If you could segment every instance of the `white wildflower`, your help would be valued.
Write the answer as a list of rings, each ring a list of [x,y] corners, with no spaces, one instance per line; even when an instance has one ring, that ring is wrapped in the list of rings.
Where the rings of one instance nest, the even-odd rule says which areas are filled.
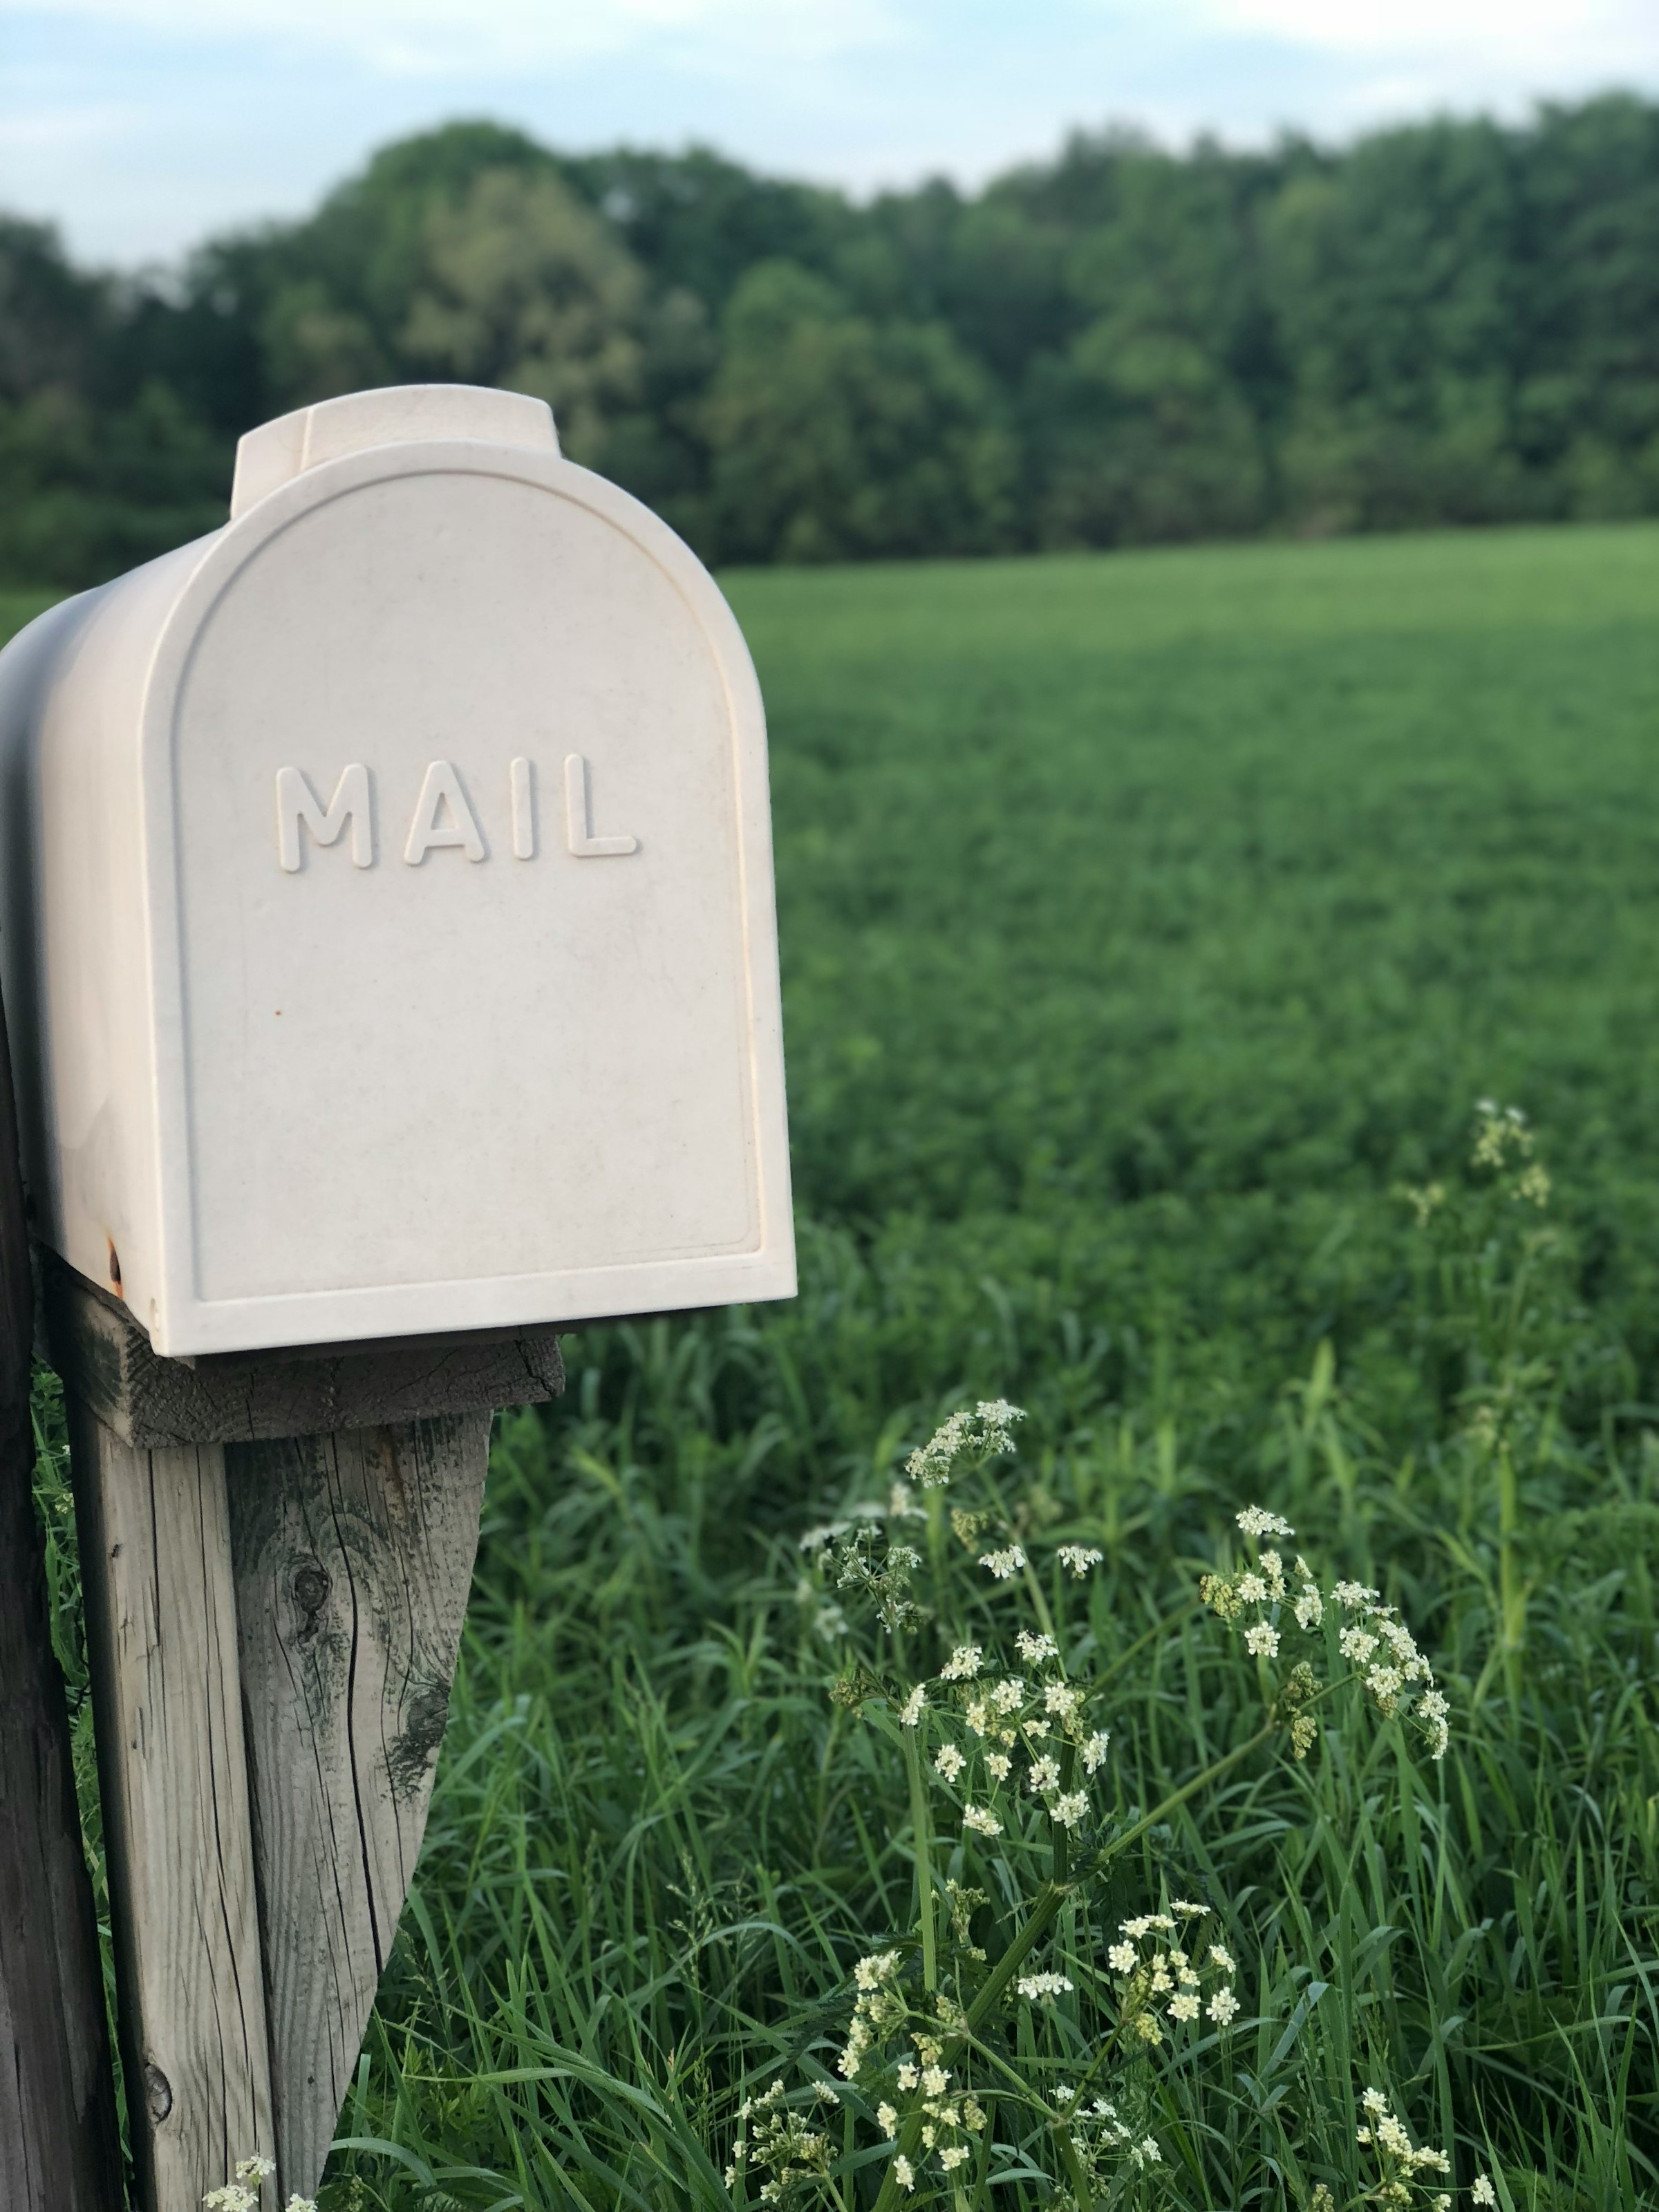
[[[1418,1705],[1418,1717],[1429,1733],[1431,1757],[1437,1761],[1444,1757],[1449,1746],[1449,1708],[1446,1698],[1438,1692],[1431,1690],[1422,1696]]]
[[[948,1483],[956,1459],[972,1439],[973,1417],[963,1409],[949,1416],[936,1430],[927,1443],[911,1452],[906,1462],[906,1473],[926,1487],[938,1487]]]
[[[900,1961],[900,1953],[896,1948],[866,1956],[857,1962],[854,1968],[854,1983],[860,1991],[873,1991],[893,1973]]]
[[[899,2115],[890,2103],[884,2102],[878,2106],[877,2115],[878,2123],[885,2136],[890,2140],[896,2136]]]
[[[1167,2008],[1169,2016],[1179,2021],[1189,2022],[1199,2018],[1200,2004],[1198,1996],[1188,1990],[1184,1989],[1174,1997]]]
[[[1031,1665],[1058,1656],[1058,1647],[1054,1638],[1047,1634],[1022,1630],[1016,1636],[1016,1649],[1021,1659]]]
[[[1278,1631],[1266,1622],[1258,1622],[1246,1630],[1244,1638],[1245,1648],[1251,1656],[1273,1657],[1277,1655],[1279,1646],[1279,1635]]]
[[[1004,1715],[1012,1714],[1017,1710],[1024,1694],[1024,1683],[1021,1678],[1010,1677],[993,1687],[990,1692],[991,1703],[996,1711]]]
[[[1049,1683],[1044,1691],[1044,1711],[1050,1715],[1058,1715],[1069,1722],[1083,1701],[1083,1692],[1075,1686],[1063,1683]]]
[[[1028,1778],[1028,1787],[1033,1794],[1042,1794],[1058,1788],[1060,1778],[1059,1763],[1053,1756],[1045,1756],[1033,1762]]]
[[[957,1646],[940,1672],[940,1679],[947,1680],[967,1680],[977,1676],[982,1664],[983,1655],[981,1648],[975,1644]]]
[[[1026,1556],[1022,1547],[1016,1543],[1006,1548],[981,1555],[978,1564],[990,1571],[995,1579],[1007,1580],[1026,1565]]]
[[[1092,1568],[1103,1563],[1103,1553],[1100,1549],[1073,1543],[1059,1547],[1056,1555],[1062,1565],[1076,1578],[1084,1579]]]
[[[963,1817],[964,1828],[988,1837],[999,1836],[1002,1832],[1002,1824],[991,1812],[969,1804],[963,1810]]]
[[[948,1484],[956,1460],[968,1449],[983,1457],[1013,1450],[1012,1425],[1025,1418],[1024,1411],[1003,1400],[981,1401],[971,1413],[963,1408],[948,1416],[925,1445],[912,1452],[906,1462],[906,1473],[928,1488]]]
[[[1486,2206],[1496,2206],[1498,2202],[1494,2187],[1490,2179],[1483,2173],[1476,2178],[1471,2191],[1471,2201],[1476,2204]]]
[[[1109,1734],[1105,1731],[1098,1731],[1089,1737],[1082,1745],[1082,1756],[1086,1771],[1091,1775],[1096,1772],[1105,1759],[1109,1743]]]
[[[1085,1793],[1079,1792],[1060,1796],[1050,1808],[1051,1817],[1060,1825],[1069,1829],[1077,1826],[1084,1818],[1087,1810],[1087,1800]]]
[[[940,1748],[933,1762],[936,1770],[947,1783],[954,1782],[963,1771],[966,1762],[961,1752],[954,1745],[947,1744]]]
[[[1002,1398],[993,1401],[979,1401],[975,1408],[975,1417],[983,1431],[985,1448],[988,1451],[1010,1451],[1013,1449],[1012,1425],[1026,1418],[1025,1411]]]
[[[1212,1943],[1209,1948],[1207,1955],[1209,1962],[1225,1972],[1233,1973],[1236,1970],[1235,1963],[1228,1951],[1219,1944]]]
[[[933,2063],[924,2070],[921,2076],[921,2087],[925,2095],[936,2099],[943,2096],[948,2086],[949,2076],[948,2071]]]
[[[1378,1638],[1358,1627],[1350,1627],[1343,1630],[1339,1636],[1338,1642],[1341,1656],[1358,1665],[1364,1665],[1377,1647]]]
[[[913,1728],[917,1726],[927,1702],[924,1685],[918,1684],[910,1692],[899,1709],[898,1718],[902,1726]]]
[[[1126,1940],[1109,1948],[1107,1957],[1109,1965],[1115,1972],[1127,1974],[1133,1972],[1138,1963],[1138,1954],[1133,1945]]]
[[[1243,1602],[1261,1603],[1267,1601],[1269,1595],[1267,1584],[1260,1574],[1247,1571],[1240,1579],[1237,1586],[1237,1595]]]
[[[261,2183],[276,2171],[273,2160],[257,2154],[235,2163],[233,2181],[206,2194],[201,2201],[209,2212],[258,2212]]]
[[[1323,1602],[1320,1591],[1310,1582],[1303,1585],[1295,1601],[1294,1614],[1299,1626],[1305,1632],[1311,1632],[1322,1624],[1323,1618]]]
[[[911,2062],[905,2062],[898,2067],[896,2078],[898,2088],[905,2093],[914,2092],[919,2085],[920,2076],[918,2069]]]
[[[1353,1610],[1369,1606],[1379,1595],[1375,1589],[1351,1582],[1338,1582],[1334,1586],[1333,1594],[1337,1601],[1346,1609]]]
[[[966,1723],[972,1732],[981,1736],[986,1735],[990,1722],[990,1707],[988,1700],[982,1698],[971,1700],[965,1708],[964,1716]]]
[[[1042,1972],[1018,1978],[1017,1987],[1019,1996],[1031,2001],[1050,2003],[1060,1995],[1071,1992],[1074,1985],[1068,1978],[1059,1972]]]
[[[914,2170],[908,2158],[901,2154],[895,2158],[893,2169],[896,2179],[901,2189],[907,2191],[913,2189],[915,2181]]]
[[[1243,1510],[1236,1516],[1237,1524],[1245,1535],[1255,1537],[1267,1535],[1287,1537],[1295,1534],[1290,1524],[1279,1516],[1259,1507],[1251,1506]]]
[[[1011,1771],[1012,1761],[1005,1753],[998,1752],[986,1754],[984,1764],[988,1771],[999,1781],[1006,1780]]]
[[[1216,1990],[1206,2008],[1209,2017],[1219,2026],[1225,2027],[1240,2011],[1240,2002],[1230,1987]]]
[[[970,2154],[967,2145],[959,2143],[945,2147],[939,2153],[939,2160],[942,2170],[948,2173],[967,2160]]]

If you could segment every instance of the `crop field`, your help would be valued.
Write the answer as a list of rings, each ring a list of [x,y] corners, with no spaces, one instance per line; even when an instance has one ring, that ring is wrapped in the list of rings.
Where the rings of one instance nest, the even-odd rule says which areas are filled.
[[[951,565],[740,573],[726,580],[769,700],[801,1291],[795,1304],[573,1334],[562,1404],[501,1417],[466,1640],[422,1862],[322,2196],[323,2212],[668,2212],[739,2204],[1287,2208],[1482,2203],[1563,2212],[1659,2203],[1659,529],[1632,526]],[[1200,1577],[1244,1563],[1237,1511],[1285,1516],[1328,1596],[1302,1644],[1332,1682],[1306,1759],[1289,1741],[1297,1630],[1282,1607],[1283,1656],[1196,1601]],[[1079,1686],[1106,1753],[1054,1735],[1066,1796],[990,1780],[984,1719],[941,1665],[970,1641],[1002,1678],[1020,1673]],[[1334,1577],[1382,1591],[1432,1662],[1451,1722],[1444,1758],[1381,1698],[1340,1678]],[[1151,2019],[1145,1966],[1112,1968],[1120,1923],[1194,1899],[1236,1978],[1237,2014]],[[892,1508],[903,1460],[953,1408],[1002,1398],[1026,1409],[1015,1450]],[[71,1531],[47,1385],[40,1482],[73,1694],[82,1696]],[[902,2070],[935,2014],[947,2115],[927,2119]],[[1361,2099],[1370,2088],[1450,2169],[1401,2164]],[[845,2068],[863,1960],[870,2054]]]

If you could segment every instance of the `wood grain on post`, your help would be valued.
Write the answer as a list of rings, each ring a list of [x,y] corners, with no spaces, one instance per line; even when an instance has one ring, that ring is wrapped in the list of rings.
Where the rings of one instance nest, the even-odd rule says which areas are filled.
[[[122,2183],[97,1932],[78,1816],[64,1692],[51,1643],[42,1545],[33,1504],[33,1439],[29,1401],[33,1304],[9,1062],[0,1016],[0,2203],[9,2212],[119,2212]]]
[[[222,1445],[206,1444],[145,1452],[122,1441],[72,1396],[68,1399],[85,1591],[131,2139],[144,2212],[185,2212],[228,2177],[237,2160],[267,2150],[273,2139],[269,2062]]]
[[[228,1448],[228,1489],[268,1998],[279,2193],[312,2196],[318,2185],[420,1849],[476,1553],[491,1416],[483,1411],[394,1426]]]

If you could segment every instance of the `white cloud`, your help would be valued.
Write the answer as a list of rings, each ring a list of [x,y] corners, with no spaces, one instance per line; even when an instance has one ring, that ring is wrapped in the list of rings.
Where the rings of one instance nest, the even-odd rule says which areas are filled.
[[[890,43],[904,33],[885,0],[0,0],[0,15],[116,27],[181,40],[266,40],[350,56],[368,65],[400,74],[501,66],[556,67],[628,55],[663,40],[764,61],[805,62]]]
[[[1270,36],[1297,46],[1357,58],[1482,55],[1497,72],[1510,76],[1535,70],[1580,78],[1589,65],[1638,70],[1652,67],[1659,54],[1659,15],[1651,0],[1207,0],[1203,15],[1218,29]]]

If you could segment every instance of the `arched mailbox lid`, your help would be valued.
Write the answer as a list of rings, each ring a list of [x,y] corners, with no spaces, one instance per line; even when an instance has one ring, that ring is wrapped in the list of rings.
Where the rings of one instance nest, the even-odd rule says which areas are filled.
[[[763,720],[750,659],[719,590],[685,546],[638,501],[560,457],[547,409],[515,394],[422,386],[329,402],[249,434],[228,527],[43,617],[0,656],[4,963],[37,1232],[87,1277],[119,1289],[161,1352],[180,1354],[410,1334],[787,1296],[794,1290]]]

